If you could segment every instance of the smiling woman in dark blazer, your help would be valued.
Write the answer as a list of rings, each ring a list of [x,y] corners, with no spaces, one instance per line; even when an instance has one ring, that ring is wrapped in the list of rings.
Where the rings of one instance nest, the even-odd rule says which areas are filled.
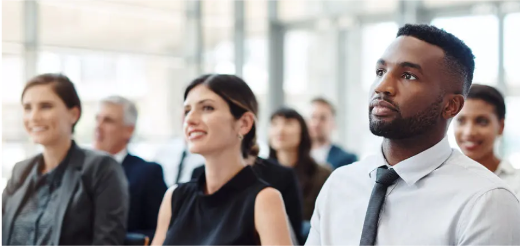
[[[97,152],[83,149],[76,145],[72,138],[74,127],[81,115],[81,103],[73,84],[67,77],[57,74],[44,74],[31,79],[26,85],[22,94],[24,127],[34,142],[43,146],[43,153],[18,163],[14,167],[11,178],[2,194],[2,245],[120,245],[124,243],[128,209],[128,185],[121,165],[107,155]]]

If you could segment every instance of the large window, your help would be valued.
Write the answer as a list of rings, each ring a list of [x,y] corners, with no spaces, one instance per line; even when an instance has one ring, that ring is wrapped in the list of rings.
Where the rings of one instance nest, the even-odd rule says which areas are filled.
[[[2,72],[1,76],[2,82],[2,102],[19,102],[21,92],[24,83],[23,79],[23,75],[24,69],[23,70],[24,63],[21,55],[16,55],[2,54]]]
[[[520,74],[516,71],[518,64],[518,59],[520,56],[520,13],[510,14],[511,15],[506,16],[504,23],[504,59],[506,83],[512,87],[520,87]]]
[[[184,10],[184,1],[95,1],[88,0],[84,1],[38,1],[40,12],[39,28],[40,32],[40,42],[45,45],[106,50],[113,50],[127,52],[145,52],[151,54],[162,54],[177,55],[182,51],[184,26],[186,16]]]
[[[322,17],[335,16],[352,16],[360,14],[369,15],[387,14],[394,13],[397,9],[399,1],[397,0],[348,0],[350,1],[340,0],[314,1],[288,0],[278,0],[278,6],[279,16],[282,21],[314,20]]]
[[[362,67],[361,74],[363,87],[367,92],[374,81],[375,77],[375,69],[377,60],[381,57],[386,49],[396,37],[398,26],[395,22],[388,22],[386,23],[381,23],[364,26],[362,30],[362,52],[361,61]]]
[[[504,135],[502,143],[502,153],[504,157],[509,158],[511,162],[515,167],[520,169],[520,159],[518,158],[520,154],[520,128],[518,127],[520,124],[520,115],[517,110],[520,106],[520,96],[515,96],[513,97],[506,97],[506,103],[507,113],[506,117]]]
[[[22,12],[23,14],[24,1],[2,1],[2,42],[14,42],[19,43],[23,42],[23,17]]]
[[[284,90],[286,103],[297,110],[303,115],[308,114],[309,104],[313,97],[323,96],[335,104],[338,96],[336,92],[337,84],[337,69],[344,69],[337,66],[337,38],[336,33],[330,29],[320,29],[318,30],[292,30],[287,32],[285,36],[284,51]]]
[[[510,89],[506,92],[508,96],[506,100],[507,111],[503,141],[503,147],[502,149],[504,157],[508,158],[515,167],[520,169],[520,131],[518,127],[520,124],[520,115],[517,110],[520,106],[520,96],[519,92],[520,84],[520,76],[516,71],[518,62],[517,59],[520,55],[520,48],[518,44],[520,43],[520,29],[518,28],[520,25],[520,13],[516,13],[514,14],[509,14],[504,21],[504,56],[505,76],[507,87]]]
[[[442,7],[447,7],[457,5],[459,4],[460,6],[460,2],[464,2],[465,1],[456,2],[458,1],[444,0],[422,0],[422,4],[427,8]],[[468,1],[467,1],[465,2],[470,2]]]
[[[235,73],[234,54],[234,42],[233,38],[234,28],[234,1],[229,0],[217,1],[206,0],[202,2],[202,19],[204,48],[204,72],[228,73],[231,74]]]
[[[475,69],[473,82],[482,84],[495,85],[497,84],[498,72],[498,19],[492,15],[487,16],[473,16],[446,18],[438,18],[433,20],[432,24],[453,34],[466,43],[472,50],[475,57]]]
[[[130,147],[136,154],[147,158],[151,157],[156,145],[180,134],[182,123],[179,119],[182,111],[182,91],[185,79],[185,64],[183,59],[184,43],[185,1],[154,1],[126,0],[124,1],[81,1],[77,2],[57,1],[36,1],[39,8],[38,24],[39,36],[36,61],[25,61],[23,49],[23,9],[25,1],[3,1],[2,18],[2,106],[2,167],[3,173],[1,185],[5,185],[5,180],[10,176],[12,166],[19,161],[41,151],[41,147],[34,145],[28,138],[23,126],[20,98],[25,81],[25,68],[29,62],[35,62],[36,73],[64,73],[74,82],[82,102],[82,116],[76,127],[75,138],[79,146],[90,147],[95,126],[95,115],[99,101],[103,96],[118,95],[124,96],[136,102],[139,112],[137,129]]]

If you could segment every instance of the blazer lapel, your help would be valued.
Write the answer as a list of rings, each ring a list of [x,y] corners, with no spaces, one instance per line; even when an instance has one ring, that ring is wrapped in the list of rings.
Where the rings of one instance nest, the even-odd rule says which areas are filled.
[[[33,158],[27,166],[31,170],[23,182],[23,183],[14,193],[9,199],[6,204],[6,211],[4,215],[3,222],[8,223],[2,225],[3,229],[3,245],[8,244],[12,230],[13,226],[14,219],[17,214],[22,207],[23,203],[27,197],[29,188],[31,187],[34,182],[33,178],[36,173],[36,169],[34,167],[37,162],[38,158]]]
[[[327,158],[327,162],[332,166],[334,166],[336,154],[336,146],[332,145],[329,151]]]
[[[56,214],[54,227],[53,232],[53,241],[55,245],[59,245],[59,241],[62,229],[63,219],[75,190],[79,183],[81,176],[81,170],[84,160],[85,156],[83,152],[80,148],[73,144],[73,149],[68,161],[68,165],[64,173],[62,181],[60,186],[60,190],[59,194],[57,198],[59,202],[56,210]]]

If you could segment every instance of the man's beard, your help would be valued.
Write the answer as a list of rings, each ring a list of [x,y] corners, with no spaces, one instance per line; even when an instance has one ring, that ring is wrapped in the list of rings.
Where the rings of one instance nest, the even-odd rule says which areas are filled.
[[[398,112],[398,117],[390,122],[386,122],[382,120],[374,119],[369,110],[370,131],[375,135],[390,139],[404,139],[420,135],[431,129],[437,122],[440,116],[440,110],[442,105],[443,97],[441,94],[436,101],[427,108],[411,117],[405,118]]]

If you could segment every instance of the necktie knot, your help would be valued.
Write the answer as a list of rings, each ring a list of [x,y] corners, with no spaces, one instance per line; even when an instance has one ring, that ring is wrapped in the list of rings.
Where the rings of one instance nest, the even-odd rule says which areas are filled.
[[[376,182],[385,186],[389,186],[395,183],[395,182],[399,177],[399,176],[395,171],[393,168],[389,169],[385,166],[381,167],[380,166],[377,170]]]

